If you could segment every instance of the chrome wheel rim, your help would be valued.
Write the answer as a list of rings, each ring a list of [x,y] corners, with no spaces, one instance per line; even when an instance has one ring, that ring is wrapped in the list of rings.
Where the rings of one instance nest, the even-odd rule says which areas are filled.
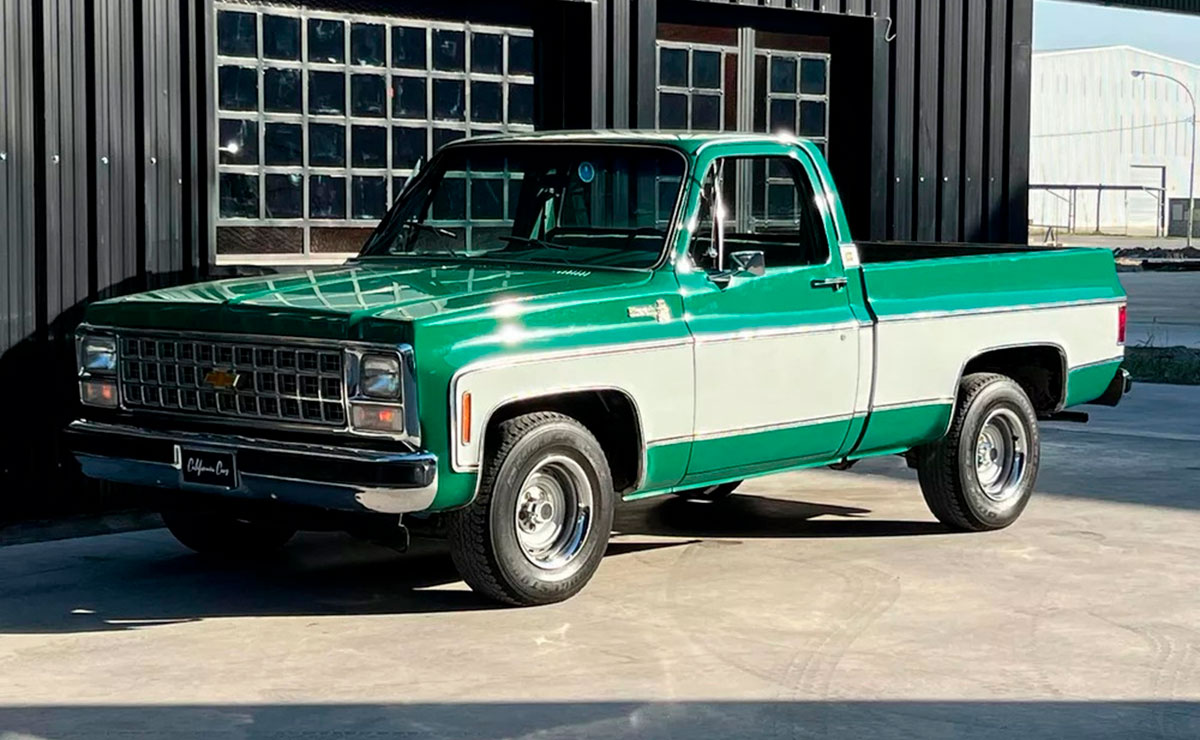
[[[559,569],[571,562],[582,550],[591,528],[591,515],[594,497],[591,482],[582,466],[572,458],[562,455],[551,455],[541,460],[525,478],[518,493],[514,515],[514,524],[518,542],[524,555],[533,565],[546,570]]]
[[[1012,409],[1000,408],[989,413],[981,427],[976,440],[974,455],[976,478],[984,494],[995,502],[1005,502],[1017,495],[1024,479],[1029,448],[1028,434],[1020,417]]]

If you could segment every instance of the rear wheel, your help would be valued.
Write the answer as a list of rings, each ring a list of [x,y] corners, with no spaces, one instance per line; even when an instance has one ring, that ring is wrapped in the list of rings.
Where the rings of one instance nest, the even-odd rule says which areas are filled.
[[[729,497],[740,486],[743,481],[739,480],[725,483],[694,488],[676,492],[676,495],[689,500],[717,501]]]
[[[257,555],[279,549],[293,537],[297,530],[287,524],[260,517],[248,518],[225,512],[181,509],[167,509],[160,514],[167,528],[182,544],[199,553],[211,555],[232,556]]]
[[[919,480],[927,505],[940,522],[957,529],[978,531],[1004,528],[1015,521],[1023,511],[1033,490],[1040,462],[1040,438],[1035,409],[1023,389],[1012,379],[999,374],[977,373],[965,377],[961,383],[954,416],[948,434],[942,439],[917,450]]]
[[[558,413],[540,412],[520,416],[499,424],[497,444],[483,470],[478,495],[468,507],[451,513],[448,530],[452,557],[461,576],[473,590],[500,601],[516,605],[537,605],[565,600],[579,591],[592,577],[604,554],[612,527],[614,494],[610,470],[602,448],[589,430],[573,418]]]

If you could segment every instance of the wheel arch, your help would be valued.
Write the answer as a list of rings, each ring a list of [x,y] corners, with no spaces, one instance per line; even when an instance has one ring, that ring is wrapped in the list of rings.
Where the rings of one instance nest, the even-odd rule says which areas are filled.
[[[577,420],[595,436],[608,460],[615,492],[618,496],[637,490],[646,474],[646,445],[641,412],[633,395],[624,389],[611,386],[590,386],[508,398],[494,405],[482,421],[480,445],[481,465],[493,448],[499,424],[520,415],[537,411],[556,411]]]
[[[1004,375],[1018,383],[1029,397],[1039,415],[1053,413],[1062,409],[1066,401],[1069,366],[1066,351],[1061,345],[1049,342],[1029,343],[991,347],[978,351],[964,362],[955,380],[956,385],[950,396],[956,398],[963,378],[972,373],[989,372]]]

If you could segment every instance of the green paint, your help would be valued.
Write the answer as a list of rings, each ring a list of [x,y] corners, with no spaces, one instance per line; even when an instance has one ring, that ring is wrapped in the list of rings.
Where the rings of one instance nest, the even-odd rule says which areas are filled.
[[[1122,364],[1122,360],[1115,360],[1110,362],[1083,367],[1070,370],[1068,374],[1066,407],[1069,407],[1089,402],[1101,396],[1105,391]]]
[[[838,246],[852,243],[840,200],[824,159],[811,143],[763,135],[728,136],[654,133],[590,134],[550,132],[509,138],[478,137],[456,147],[517,139],[524,141],[655,145],[678,149],[689,162],[675,236],[658,268],[641,270],[549,264],[506,265],[493,260],[403,256],[363,258],[341,267],[278,275],[230,279],[143,293],[91,304],[86,313],[88,323],[102,326],[406,343],[414,347],[423,446],[439,456],[439,490],[433,510],[462,506],[474,496],[477,474],[454,472],[450,466],[449,394],[453,373],[475,362],[538,352],[683,339],[702,334],[873,319],[870,308],[883,319],[930,311],[966,310],[1123,297],[1108,250],[1064,250],[1015,254],[995,254],[879,264],[844,271]],[[782,156],[795,158],[826,198],[817,198],[831,252],[827,265],[772,269],[762,278],[738,279],[721,291],[703,274],[686,269],[690,224],[700,208],[700,180],[715,159],[727,156]],[[871,416],[714,439],[650,446],[642,489],[628,498],[838,461],[862,437],[850,457],[886,454],[938,438],[948,425],[950,405],[885,410]],[[1113,363],[1070,372],[1068,406],[1100,396],[1119,364]],[[658,302],[667,302],[673,321],[630,320],[627,307]],[[808,281],[850,273],[846,291],[810,290]]]

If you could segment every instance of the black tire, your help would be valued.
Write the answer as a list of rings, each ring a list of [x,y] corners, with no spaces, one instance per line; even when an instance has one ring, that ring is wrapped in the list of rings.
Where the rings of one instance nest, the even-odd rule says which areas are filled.
[[[1001,529],[1013,523],[1024,510],[1034,487],[1040,462],[1040,436],[1035,409],[1023,389],[1012,379],[999,374],[979,373],[966,376],[961,381],[953,419],[946,437],[917,449],[919,483],[928,507],[940,522],[957,530],[978,531]],[[999,465],[1001,484],[991,483],[989,491],[981,480],[978,460],[991,458],[993,466],[1003,453],[992,454],[993,446],[979,447],[986,423],[989,436],[997,423],[1014,436],[1008,443],[1023,454],[1014,456],[1011,466]],[[988,423],[999,418],[1004,422]]]
[[[177,540],[187,547],[201,554],[220,556],[237,556],[260,555],[277,550],[287,543],[296,533],[296,529],[284,523],[260,518],[245,518],[226,512],[183,509],[168,509],[160,513],[167,528]]]
[[[675,492],[676,495],[689,500],[718,501],[726,498],[733,494],[743,481],[739,480],[725,483],[699,487]]]
[[[615,497],[607,458],[593,434],[575,419],[555,412],[538,412],[519,416],[501,423],[482,470],[478,494],[470,505],[449,515],[448,532],[452,558],[460,575],[473,590],[497,601],[522,606],[559,602],[576,594],[592,577],[604,554],[611,532]],[[518,536],[518,506],[524,499],[522,489],[532,474],[554,464],[557,459],[584,476],[577,486],[590,485],[591,505],[577,510],[588,522],[581,537],[573,550],[574,554],[559,567],[551,563],[535,564],[536,556],[527,554]]]

